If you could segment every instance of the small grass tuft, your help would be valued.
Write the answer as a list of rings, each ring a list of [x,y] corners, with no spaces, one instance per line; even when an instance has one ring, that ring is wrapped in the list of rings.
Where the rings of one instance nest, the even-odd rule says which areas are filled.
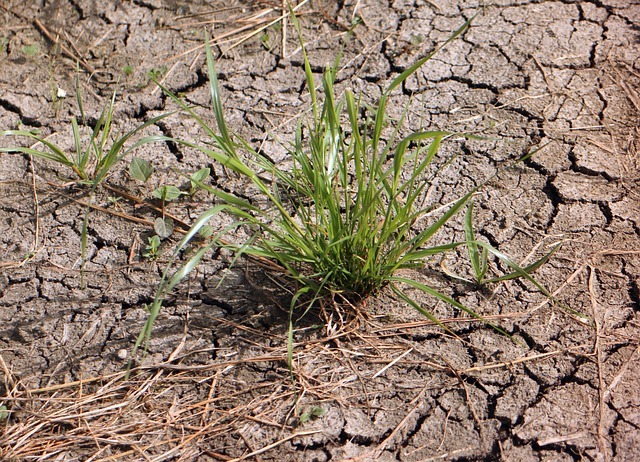
[[[19,153],[35,156],[63,166],[68,169],[78,183],[90,189],[89,200],[85,212],[81,237],[81,250],[83,267],[86,257],[88,217],[96,190],[109,174],[115,165],[119,164],[130,152],[143,145],[157,141],[162,141],[163,137],[153,136],[145,137],[135,142],[131,147],[125,148],[125,144],[136,134],[147,127],[170,115],[170,113],[160,115],[149,120],[123,135],[112,133],[112,126],[116,95],[115,90],[108,104],[103,109],[95,125],[90,130],[87,138],[76,117],[72,117],[71,122],[75,152],[67,153],[60,147],[41,136],[39,130],[12,130],[0,132],[0,136],[13,136],[26,138],[36,143],[30,147],[17,146],[0,148],[0,152]],[[82,123],[87,120],[84,112],[81,93],[77,81],[76,98]]]

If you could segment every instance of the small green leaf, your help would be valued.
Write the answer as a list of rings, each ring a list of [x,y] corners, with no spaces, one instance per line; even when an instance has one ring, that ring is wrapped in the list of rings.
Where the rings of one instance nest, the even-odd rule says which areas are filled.
[[[0,405],[0,421],[7,420],[9,417],[10,413],[7,408],[6,405]]]
[[[184,193],[174,186],[169,186],[163,185],[153,191],[153,196],[157,198],[162,200],[166,202],[169,202],[176,199]]]
[[[152,174],[154,170],[152,166],[149,162],[142,158],[134,157],[131,161],[129,169],[130,176],[135,179],[145,182],[149,179]]]
[[[264,32],[260,37],[260,40],[262,44],[262,45],[268,52],[271,48],[270,41],[270,37],[268,33]]]
[[[147,77],[151,80],[157,80],[168,71],[166,66],[162,66],[162,67],[158,69],[152,68],[147,72]]]
[[[39,50],[39,49],[38,45],[34,44],[35,45],[26,45],[22,47],[22,52],[27,55],[29,56],[33,56],[37,54]]]
[[[210,174],[210,168],[206,167],[208,168],[203,168],[194,173],[190,178],[191,186],[191,194],[195,193],[199,186],[198,183],[202,183]]]
[[[301,414],[299,418],[300,422],[300,423],[304,424],[310,420],[314,420],[324,415],[326,411],[322,408],[318,406],[314,406],[308,411]]]
[[[174,227],[173,219],[165,217],[164,219],[159,217],[155,221],[154,225],[154,229],[158,236],[163,239],[168,238],[172,234]]]

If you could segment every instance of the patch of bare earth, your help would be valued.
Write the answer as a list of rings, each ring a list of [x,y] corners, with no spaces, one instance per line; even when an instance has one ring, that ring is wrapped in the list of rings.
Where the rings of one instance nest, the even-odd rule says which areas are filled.
[[[562,240],[564,246],[535,275],[563,304],[590,317],[592,325],[552,304],[528,284],[512,281],[481,291],[441,277],[439,260],[414,276],[454,296],[509,331],[519,343],[422,296],[421,303],[435,311],[460,338],[448,335],[384,292],[357,308],[357,317],[328,305],[296,325],[293,380],[285,364],[288,295],[252,261],[243,261],[230,268],[234,256],[215,251],[171,297],[157,321],[147,357],[136,361],[128,379],[124,371],[176,236],[163,244],[164,253],[155,263],[141,256],[160,208],[150,192],[161,184],[184,185],[177,171],[192,172],[210,165],[216,185],[251,198],[256,193],[208,158],[172,144],[151,144],[135,152],[157,168],[148,185],[128,177],[126,162],[114,170],[98,193],[89,221],[88,259],[83,283],[80,270],[80,235],[87,196],[59,166],[18,154],[0,153],[0,459],[5,460],[165,460],[352,461],[507,460],[511,461],[636,460],[640,439],[640,292],[640,215],[638,141],[640,101],[640,3],[634,0],[564,1],[311,1],[297,10],[317,74],[335,55],[354,16],[363,19],[346,45],[338,83],[374,100],[388,82],[475,14],[473,25],[392,96],[391,114],[398,117],[407,104],[409,128],[428,127],[486,135],[488,141],[452,141],[439,153],[442,169],[429,191],[428,200],[445,205],[501,169],[499,175],[475,198],[478,234],[525,265]],[[114,89],[118,89],[115,126],[122,133],[174,107],[145,76],[150,70],[211,120],[203,52],[204,28],[217,40],[218,65],[229,125],[284,163],[280,142],[288,140],[309,102],[292,25],[247,35],[283,15],[280,1],[179,2],[174,0],[21,2],[10,0],[0,5],[0,130],[37,127],[48,139],[72,149],[70,117],[80,115],[74,96],[77,74],[90,126]],[[178,113],[148,128],[144,134],[169,135],[201,142],[205,139],[193,121]],[[166,211],[188,226],[212,201],[201,191],[170,204]],[[442,243],[464,238],[462,225],[458,222],[441,234]],[[519,168],[503,168],[524,153],[546,146]],[[454,271],[466,271],[461,257],[441,262]],[[0,147],[18,142],[2,136]]]

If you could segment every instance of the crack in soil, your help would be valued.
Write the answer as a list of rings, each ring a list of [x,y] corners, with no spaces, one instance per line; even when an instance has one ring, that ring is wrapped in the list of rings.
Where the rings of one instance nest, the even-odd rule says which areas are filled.
[[[571,433],[595,435],[588,420],[590,399],[601,391],[588,353],[591,329],[567,317],[556,307],[533,311],[534,294],[528,284],[510,282],[493,295],[441,279],[435,280],[451,294],[481,305],[488,315],[518,313],[520,317],[500,319],[500,324],[527,346],[503,345],[497,334],[478,324],[456,323],[452,329],[464,340],[458,346],[434,326],[399,327],[383,337],[371,332],[370,322],[418,323],[424,320],[395,301],[373,298],[366,307],[369,318],[356,329],[332,339],[331,326],[299,325],[294,336],[295,383],[286,368],[287,295],[256,290],[241,276],[213,289],[229,268],[229,255],[218,250],[164,306],[146,364],[166,364],[172,352],[183,349],[170,366],[202,368],[177,372],[154,370],[169,385],[157,396],[152,393],[164,385],[139,371],[141,381],[151,380],[143,406],[163,428],[148,428],[148,434],[175,435],[211,421],[225,426],[209,438],[194,437],[194,461],[206,450],[233,458],[275,443],[259,456],[266,460],[350,460],[385,445],[381,459],[413,461],[446,454],[452,460],[598,460],[598,439],[570,439]],[[551,140],[546,157],[527,159],[523,171],[500,174],[505,189],[482,199],[483,224],[477,233],[495,248],[533,242],[545,233],[566,241],[553,265],[545,265],[535,274],[573,308],[584,303],[585,285],[580,274],[563,286],[586,247],[634,249],[640,234],[638,222],[611,204],[634,200],[633,188],[620,182],[615,158],[585,142],[607,131],[613,137],[629,137],[613,116],[619,111],[637,118],[607,85],[616,59],[618,50],[638,51],[638,44],[622,37],[634,35],[634,5],[614,5],[598,0],[564,2],[513,2],[485,5],[469,32],[456,44],[463,56],[444,55],[433,63],[439,69],[402,88],[393,105],[408,104],[440,129],[458,128],[522,143],[515,147],[482,148],[471,142],[455,148],[465,160],[450,165],[463,171],[440,180],[433,192],[441,201],[479,181],[477,173],[500,167],[502,161]],[[0,273],[2,363],[33,387],[123,371],[119,351],[131,347],[146,318],[167,254],[153,264],[141,258],[143,245],[132,236],[148,236],[151,229],[101,213],[92,214],[89,238],[90,267],[83,290],[77,270],[80,213],[68,213],[69,200],[53,200],[40,193],[40,232],[47,236],[31,261]],[[116,75],[129,63],[134,74],[122,78],[125,107],[115,113],[126,123],[139,123],[169,107],[166,97],[149,85],[145,73],[203,41],[198,27],[172,17],[179,5],[137,0],[111,9],[83,0],[70,0],[55,7],[68,16],[63,30],[81,44],[81,31],[116,29],[87,41],[92,62],[105,61],[99,71]],[[476,10],[454,2],[384,2],[369,0],[357,4],[364,23],[356,30],[357,40],[346,42],[344,63],[351,63],[337,83],[363,90],[365,100],[437,43]],[[262,144],[262,134],[286,121],[284,139],[294,131],[294,117],[307,99],[300,54],[282,58],[279,43],[266,52],[258,37],[217,60],[231,129],[250,132],[247,138]],[[0,111],[0,131],[14,128],[16,116],[24,124],[57,134],[67,115],[79,113],[72,98],[60,100],[56,116],[50,102],[51,84],[67,88],[75,66],[56,55],[28,57],[23,50],[34,42],[27,17],[17,19],[18,2],[10,1],[3,11],[13,27],[3,33]],[[605,368],[611,418],[605,425],[615,460],[633,460],[640,425],[635,418],[637,393],[627,386],[638,377],[634,363],[623,376],[618,371],[637,335],[640,295],[636,255],[622,254],[619,267],[602,266],[621,274],[619,282],[602,284],[602,298],[620,312],[604,333],[617,343],[607,346]],[[316,75],[320,75],[343,39],[341,24],[349,24],[355,8],[349,1],[326,6],[323,12],[312,2],[301,19]],[[10,182],[25,169],[22,156],[0,154],[0,228],[4,260],[22,261],[17,223],[33,215]],[[172,142],[135,153],[156,162],[160,158],[186,172],[209,166],[212,185],[255,204],[261,199],[205,157],[198,157]],[[194,107],[209,108],[208,80],[201,53],[188,53],[167,65],[165,85]],[[121,437],[94,427],[104,416],[115,429],[129,416],[142,422],[141,407],[130,407],[120,415],[105,413],[87,420],[91,433],[67,420],[38,432],[59,442],[73,433],[106,440]],[[236,27],[239,10],[211,12],[211,4],[196,1],[188,6],[194,18],[217,21],[212,37]],[[18,390],[3,376],[3,399],[15,413],[3,433],[48,410],[9,400]],[[199,136],[193,127],[175,117],[151,127],[167,137]],[[109,84],[82,75],[90,115]],[[451,371],[436,367],[441,357],[452,358],[457,368],[480,367],[473,375],[462,374],[471,402]],[[297,427],[289,426],[303,410],[318,405],[326,415]],[[92,457],[92,442],[60,454],[63,460]],[[190,200],[186,214],[193,218],[211,202],[202,195]],[[149,217],[149,211],[121,201],[117,204],[127,215]],[[282,437],[316,428],[322,433],[276,445]],[[124,438],[116,444],[101,443],[111,455],[133,448]],[[416,384],[434,383],[413,412]],[[124,167],[113,174],[120,189],[130,188]],[[245,15],[277,6],[247,2]],[[464,233],[458,225],[447,228],[443,244]],[[527,356],[561,350],[561,355],[528,362]],[[39,161],[34,164],[43,182],[54,180]],[[583,134],[575,129],[588,121],[601,127]],[[289,22],[288,52],[298,45]],[[143,450],[145,457],[155,457],[168,446]],[[113,391],[123,406],[130,402],[126,391]],[[534,221],[522,205],[545,212]],[[426,297],[419,302],[426,308],[442,308]],[[1,457],[19,438],[0,444]],[[281,162],[280,153],[269,146],[265,154]],[[586,416],[577,428],[566,415]],[[465,121],[450,109],[463,105]],[[365,420],[345,413],[364,409]],[[87,382],[81,394],[100,390]],[[79,123],[95,128],[96,116]],[[248,425],[254,425],[251,439],[243,439]],[[342,421],[323,420],[334,411]],[[391,363],[410,347],[414,352]],[[504,366],[481,369],[501,360]],[[415,413],[394,433],[409,412]]]

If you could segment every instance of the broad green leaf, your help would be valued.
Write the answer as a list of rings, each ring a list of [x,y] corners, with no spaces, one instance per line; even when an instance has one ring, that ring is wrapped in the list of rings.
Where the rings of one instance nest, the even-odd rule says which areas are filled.
[[[201,169],[196,172],[189,178],[191,183],[191,188],[193,192],[199,187],[199,183],[202,183],[205,179],[209,177],[211,172],[210,168],[206,167]]]
[[[129,171],[131,177],[140,181],[145,182],[150,178],[154,170],[151,164],[147,160],[137,157],[133,157],[130,164]]]
[[[154,225],[154,230],[160,238],[165,239],[169,237],[172,233],[174,228],[174,224],[172,219],[167,217],[163,218],[160,217],[155,220]]]
[[[184,193],[174,186],[170,185],[164,185],[155,189],[153,192],[153,196],[165,202],[169,202],[178,198]]]

